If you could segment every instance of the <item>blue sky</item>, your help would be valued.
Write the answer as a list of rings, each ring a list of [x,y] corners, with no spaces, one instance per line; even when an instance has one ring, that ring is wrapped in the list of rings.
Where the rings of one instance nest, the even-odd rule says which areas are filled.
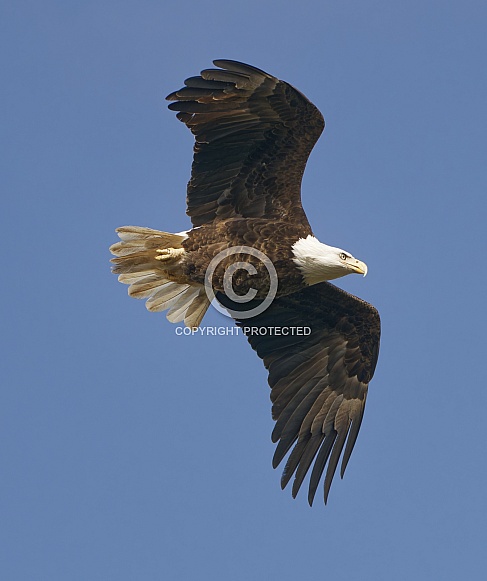
[[[485,569],[487,467],[485,459],[486,196],[487,10],[484,2],[310,1],[296,2],[148,1],[62,2],[4,1],[0,10],[2,215],[2,371],[0,413],[0,575],[7,580],[288,580],[313,578],[377,580],[484,579]],[[164,97],[218,57],[246,61],[294,84],[322,110],[328,126],[310,158],[303,185],[303,203],[318,238],[346,249],[369,264],[369,276],[342,278],[339,285],[375,304],[382,315],[383,333],[378,369],[370,388],[364,423],[344,480],[335,480],[326,509],[319,501],[310,510],[304,493],[295,500],[279,487],[280,472],[272,470],[270,402],[265,370],[243,337],[179,337],[163,315],[148,313],[142,302],[132,300],[110,272],[108,246],[115,241],[114,228],[130,223],[176,232],[187,228],[185,189],[190,170],[192,137],[166,108]],[[214,310],[205,318],[205,325],[228,325],[228,320]]]

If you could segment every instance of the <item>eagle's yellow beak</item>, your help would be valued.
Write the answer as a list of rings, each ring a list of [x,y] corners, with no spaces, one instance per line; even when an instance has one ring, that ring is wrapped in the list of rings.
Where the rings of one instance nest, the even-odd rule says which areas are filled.
[[[354,273],[363,274],[364,278],[366,275],[368,270],[367,265],[363,262],[357,259],[354,258],[348,261],[347,260],[347,265]]]

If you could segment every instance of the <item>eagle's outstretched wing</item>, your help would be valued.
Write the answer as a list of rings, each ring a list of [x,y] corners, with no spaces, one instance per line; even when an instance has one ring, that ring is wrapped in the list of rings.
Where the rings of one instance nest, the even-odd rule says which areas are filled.
[[[281,484],[283,489],[295,474],[292,493],[296,496],[308,471],[313,463],[309,484],[308,500],[311,505],[325,467],[328,462],[324,483],[324,499],[326,503],[333,477],[341,454],[345,445],[341,467],[341,476],[343,476],[358,434],[363,416],[369,382],[373,375],[378,358],[380,334],[380,318],[375,307],[325,281],[293,294],[275,299],[269,308],[260,315],[249,319],[237,319],[237,324],[242,327],[252,347],[263,361],[269,372],[268,382],[271,388],[272,414],[276,422],[272,437],[273,442],[278,442],[272,465],[276,468],[291,449],[282,477]],[[254,305],[231,303],[221,294],[217,298],[230,309],[243,311]]]
[[[203,70],[201,75],[187,79],[184,88],[170,94],[166,99],[174,101],[168,108],[179,112],[177,117],[187,125],[195,136],[194,158],[187,196],[187,212],[194,226],[232,217],[265,217],[273,219],[287,219],[308,225],[301,203],[300,190],[302,177],[309,154],[324,128],[324,121],[320,112],[305,96],[290,85],[252,66],[229,60],[217,60],[213,63],[222,69]]]

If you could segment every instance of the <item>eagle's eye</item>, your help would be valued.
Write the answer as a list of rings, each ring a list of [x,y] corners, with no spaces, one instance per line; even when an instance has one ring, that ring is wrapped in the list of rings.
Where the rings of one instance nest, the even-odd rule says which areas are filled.
[[[342,253],[339,254],[339,258],[342,260],[346,260],[347,259],[347,255],[346,254],[342,252]]]

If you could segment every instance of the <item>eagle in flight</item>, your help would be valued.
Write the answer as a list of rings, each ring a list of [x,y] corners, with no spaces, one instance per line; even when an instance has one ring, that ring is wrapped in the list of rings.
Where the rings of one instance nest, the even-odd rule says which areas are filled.
[[[379,351],[380,319],[375,307],[327,282],[352,273],[367,274],[367,266],[347,251],[322,243],[315,238],[301,203],[301,182],[309,154],[324,128],[324,119],[318,109],[297,89],[253,66],[230,60],[215,60],[216,69],[208,69],[186,80],[183,88],[168,95],[169,107],[194,135],[195,141],[191,176],[187,189],[187,209],[193,228],[176,234],[142,227],[126,226],[117,229],[120,241],[111,246],[113,269],[132,297],[145,299],[149,311],[165,311],[169,320],[197,328],[214,297],[227,308],[268,370],[274,426],[272,441],[277,443],[272,466],[276,468],[287,455],[281,483],[283,489],[293,477],[292,494],[295,498],[309,470],[308,501],[311,506],[325,468],[324,495],[325,504],[340,457],[342,478],[361,426],[369,383],[375,371]],[[299,328],[310,332],[292,332]]]

